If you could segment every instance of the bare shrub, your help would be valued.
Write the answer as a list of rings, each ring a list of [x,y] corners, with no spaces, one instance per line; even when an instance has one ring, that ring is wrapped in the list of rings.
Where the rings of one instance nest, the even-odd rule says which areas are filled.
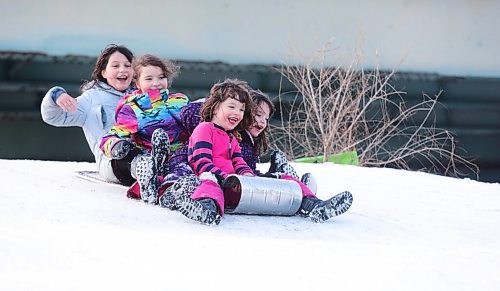
[[[325,64],[326,57],[335,52],[327,45],[303,65],[285,65],[281,69],[282,76],[293,85],[294,90],[286,92],[280,90],[278,112],[281,120],[279,124],[271,124],[271,144],[283,150],[292,158],[322,155],[325,161],[333,154],[356,150],[361,166],[394,167],[404,169],[414,169],[453,176],[465,176],[473,172],[477,179],[478,167],[472,162],[461,155],[461,151],[457,148],[455,137],[451,132],[436,127],[436,108],[441,91],[435,96],[423,95],[422,101],[411,104],[405,101],[405,92],[396,90],[390,83],[395,71],[383,73],[377,68],[369,71],[362,69],[360,57],[355,57],[346,65],[333,66]]]

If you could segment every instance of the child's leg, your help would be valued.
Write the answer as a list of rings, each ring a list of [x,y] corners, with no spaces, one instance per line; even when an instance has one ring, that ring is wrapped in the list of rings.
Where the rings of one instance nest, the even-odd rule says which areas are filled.
[[[316,194],[317,192],[317,182],[314,176],[310,173],[305,173],[301,178],[301,182],[309,188],[312,192]]]
[[[281,179],[296,181],[299,185],[301,187],[303,198],[300,209],[297,213],[303,216],[308,217],[315,222],[324,222],[332,217],[340,215],[346,212],[352,204],[353,198],[350,192],[346,191],[336,195],[325,201],[320,199],[303,183],[292,177],[282,174]]]
[[[174,182],[186,176],[194,174],[193,170],[189,165],[187,159],[187,147],[183,147],[178,150],[172,153],[167,163],[168,173],[165,177],[165,181]]]
[[[201,184],[194,192],[191,198],[195,200],[199,200],[204,198],[208,198],[213,199],[216,203],[219,209],[219,213],[224,214],[224,197],[223,192],[220,186],[215,182],[211,180],[203,179]]]
[[[167,172],[168,174],[164,177],[162,187],[161,185],[159,196],[159,202],[160,206],[175,210],[178,208],[176,201],[182,197],[190,197],[196,188],[200,185],[201,181],[194,173],[187,160],[187,146],[184,146],[170,154],[170,156],[166,164]],[[165,188],[166,184],[171,185],[171,187]]]
[[[221,218],[214,200],[210,198],[203,198],[199,200],[194,200],[190,198],[181,199],[179,206],[179,210],[182,214],[188,218],[201,223],[208,225],[219,225]]]
[[[316,197],[316,195],[303,183],[297,179],[293,177],[286,175],[281,175],[280,179],[289,180],[294,181],[298,183],[302,191],[302,196],[305,197]]]
[[[139,156],[139,151],[130,151],[128,155],[121,159],[120,160],[116,159],[111,159],[111,165],[114,176],[119,180],[121,184],[129,186],[135,182],[135,168],[132,167],[132,163],[136,162]]]
[[[194,191],[201,185],[201,180],[196,175],[192,174],[188,174],[177,179],[164,193],[160,193],[160,197],[159,200],[160,206],[168,208],[174,210],[178,208],[180,200],[186,198],[190,198]]]
[[[340,215],[344,213],[349,209],[352,204],[353,199],[352,195],[349,191],[345,191],[336,195],[327,200],[323,201],[313,201],[318,198],[307,197],[305,198],[301,207],[302,210],[306,210],[311,209],[308,216],[312,221],[317,222],[324,222],[329,219],[336,216]],[[308,206],[304,205],[308,203]],[[312,201],[312,203],[308,202]]]
[[[208,225],[218,225],[224,210],[224,199],[223,192],[220,186],[210,178],[216,179],[214,175],[209,175],[208,180],[203,174],[199,177],[202,179],[200,184],[194,191],[191,197],[183,197],[179,199],[179,210],[182,214],[191,219]]]

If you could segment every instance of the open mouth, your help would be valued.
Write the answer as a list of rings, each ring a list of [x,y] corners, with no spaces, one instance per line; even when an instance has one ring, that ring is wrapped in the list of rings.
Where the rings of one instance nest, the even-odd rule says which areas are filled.
[[[262,131],[264,128],[265,127],[257,124],[255,124],[251,126],[258,131]]]
[[[127,81],[128,77],[126,76],[120,76],[116,78],[118,79],[116,80],[123,81]]]
[[[233,124],[233,125],[238,123],[239,122],[239,118],[231,117],[227,119],[229,120],[228,121],[232,124]]]

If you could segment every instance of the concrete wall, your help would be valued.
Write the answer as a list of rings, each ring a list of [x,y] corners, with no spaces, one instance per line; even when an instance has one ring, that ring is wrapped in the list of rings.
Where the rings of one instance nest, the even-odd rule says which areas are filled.
[[[22,0],[12,1],[0,0],[0,9],[2,17],[0,33],[0,50],[37,51],[53,54],[78,54],[95,56],[107,43],[119,43],[127,45],[137,54],[149,52],[174,59],[213,61],[219,60],[231,63],[273,63],[288,62],[293,48],[307,55],[319,48],[329,39],[334,38],[340,52],[349,54],[354,48],[362,50],[366,56],[365,63],[368,68],[378,62],[383,69],[392,69],[404,59],[399,71],[433,72],[448,75],[500,77],[500,34],[497,30],[500,25],[500,1],[472,0],[468,1],[392,0],[371,1],[367,0],[337,1],[320,0],[298,1],[228,0],[194,1],[180,0],[111,1],[95,0],[50,0],[40,1]],[[374,57],[377,50],[378,60]]]

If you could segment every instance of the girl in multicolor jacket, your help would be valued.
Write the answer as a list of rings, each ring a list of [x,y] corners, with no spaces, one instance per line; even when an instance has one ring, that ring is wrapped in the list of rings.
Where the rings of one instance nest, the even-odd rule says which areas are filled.
[[[100,148],[106,156],[111,158],[114,170],[120,180],[129,184],[134,181],[135,167],[140,155],[152,151],[155,158],[155,167],[162,173],[168,164],[168,158],[169,150],[175,150],[187,141],[187,135],[183,133],[178,123],[180,111],[189,101],[188,97],[181,93],[169,93],[168,88],[172,80],[176,76],[178,69],[172,62],[147,54],[133,61],[133,66],[136,76],[136,85],[138,90],[124,97],[119,103],[116,110],[116,123],[101,140]]]
[[[178,204],[180,212],[187,217],[205,224],[212,225],[219,224],[225,205],[224,196],[221,186],[229,174],[255,176],[253,172],[242,157],[238,131],[247,129],[251,134],[261,135],[267,127],[267,121],[270,113],[264,107],[254,112],[250,89],[247,83],[242,81],[229,79],[213,86],[208,97],[201,110],[201,117],[204,122],[200,123],[191,134],[188,147],[188,161],[196,175],[201,179],[201,183],[189,197],[181,196]],[[352,195],[347,191],[337,195],[325,201],[319,200],[309,188],[295,178],[285,175],[281,175],[281,179],[293,180],[298,183],[302,191],[303,199],[298,213],[309,217],[316,222],[322,222],[347,210],[352,202]],[[262,116],[253,119],[251,113],[257,113]],[[176,188],[179,179],[171,188]]]

